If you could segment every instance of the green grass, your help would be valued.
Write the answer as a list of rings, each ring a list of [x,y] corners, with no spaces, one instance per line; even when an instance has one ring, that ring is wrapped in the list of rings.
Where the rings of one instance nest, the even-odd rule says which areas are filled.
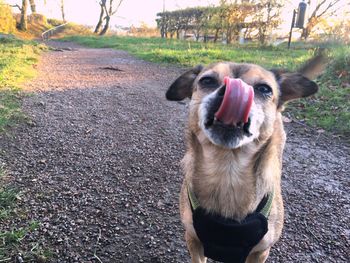
[[[0,262],[13,262],[14,256],[22,255],[22,259],[26,262],[46,262],[47,259],[53,256],[52,252],[43,248],[39,242],[33,242],[26,239],[31,232],[36,231],[41,225],[35,221],[31,221],[24,227],[7,229],[0,228]],[[16,215],[13,210],[19,197],[19,191],[9,187],[0,187],[0,226],[7,220],[11,220]],[[0,184],[2,184],[2,178],[4,173],[2,169],[0,169]]]
[[[10,188],[0,188],[0,221],[5,219],[9,217],[11,213],[11,211],[17,199],[18,195],[18,191],[15,190]]]
[[[193,66],[199,64],[208,64],[217,61],[228,60],[238,62],[254,63],[262,65],[269,68],[281,67],[293,70],[296,65],[300,64],[312,56],[313,51],[301,50],[293,50],[287,53],[285,49],[274,47],[257,47],[255,44],[242,47],[238,45],[234,46],[223,45],[221,44],[205,43],[184,41],[172,39],[150,38],[138,38],[110,36],[106,37],[86,36],[71,36],[63,39],[69,41],[74,41],[90,47],[103,48],[112,48],[125,50],[138,57],[150,61],[160,63],[167,63],[176,64],[184,66]]]
[[[317,81],[320,88],[316,96],[303,100],[298,101],[291,103],[293,111],[298,118],[307,121],[310,125],[319,127],[332,132],[349,136],[350,134],[350,46],[338,46],[329,50],[330,63],[322,76]]]
[[[18,197],[18,192],[14,189],[6,187],[0,187],[0,225],[1,227],[2,222],[10,217],[12,213],[12,210],[15,204]],[[22,229],[18,230],[5,231],[0,227],[0,263],[1,262],[9,258],[8,253],[12,247],[14,245],[23,237],[23,233]],[[4,172],[1,167],[0,172],[0,184],[2,184],[3,176],[4,176]]]
[[[45,47],[34,42],[28,41],[24,41],[14,38],[1,38],[0,41],[0,132],[4,132],[7,128],[22,119],[25,115],[20,111],[21,84],[25,81],[35,76],[36,71],[33,66],[38,60],[40,52]],[[14,256],[22,252],[25,262],[33,262],[32,259],[42,255],[44,250],[37,244],[33,244],[32,247],[25,250],[20,249],[27,235],[39,227],[38,223],[34,222],[29,222],[27,227],[13,228],[8,230],[0,228],[0,262],[14,262]],[[15,215],[14,209],[20,192],[12,188],[6,186],[2,186],[4,179],[2,178],[4,174],[2,167],[0,167],[0,226],[7,220],[11,220]]]
[[[36,231],[40,225],[37,221],[32,221],[25,227],[21,227],[17,229],[11,229],[7,231],[0,231],[0,262],[19,262],[19,256],[25,262],[47,262],[47,260],[53,256],[52,252],[43,248],[39,242],[30,242],[26,239],[30,232]],[[27,249],[23,249],[24,246]],[[14,261],[15,256],[16,260]]]
[[[320,90],[316,96],[290,103],[286,110],[296,118],[312,126],[318,127],[336,133],[348,135],[350,130],[349,90],[350,76],[350,50],[349,46],[338,44],[336,45],[328,43],[307,43],[297,42],[292,44],[292,49],[288,50],[284,44],[280,46],[276,47],[269,46],[265,47],[252,44],[242,46],[236,45],[227,45],[184,41],[168,39],[154,38],[140,38],[109,36],[108,37],[86,36],[73,36],[62,39],[65,41],[73,41],[89,47],[100,48],[112,48],[125,50],[138,57],[150,61],[160,63],[167,63],[185,66],[193,66],[199,64],[207,64],[224,60],[228,61],[252,63],[258,64],[268,68],[282,68],[290,70],[295,70],[314,54],[316,47],[321,47],[329,49],[328,53],[331,61],[324,75],[317,80]]]
[[[45,47],[34,42],[24,41],[14,38],[4,38],[0,40],[0,132],[3,132],[6,127],[16,122],[23,117],[23,115],[20,110],[19,97],[20,99],[20,86],[24,81],[34,77],[36,72],[33,66],[37,61],[39,56],[40,50]]]

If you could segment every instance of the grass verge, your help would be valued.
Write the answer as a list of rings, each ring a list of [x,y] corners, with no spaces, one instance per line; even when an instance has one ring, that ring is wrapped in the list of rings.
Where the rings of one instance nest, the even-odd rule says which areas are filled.
[[[30,232],[36,231],[39,227],[39,222],[32,221],[26,227],[22,227],[17,229],[12,229],[5,231],[0,232],[0,262],[47,262],[47,260],[53,256],[52,252],[43,248],[39,242],[29,242],[27,238]],[[23,250],[23,246],[27,247]]]
[[[103,37],[91,36],[72,36],[64,38],[64,40],[76,42],[90,47],[101,48],[112,48],[125,50],[138,57],[152,62],[176,64],[186,66],[193,66],[199,64],[207,64],[219,61],[227,60],[239,62],[254,63],[262,65],[269,68],[281,67],[286,68],[291,70],[312,56],[313,51],[301,50],[295,50],[288,52],[283,49],[276,47],[258,47],[255,45],[236,46],[208,43],[184,41],[173,39],[151,38],[138,38],[110,36]]]
[[[33,67],[38,60],[40,51],[46,47],[30,41],[23,41],[13,37],[0,38],[0,132],[4,132],[6,129],[25,117],[20,108],[20,86],[26,80],[35,76],[36,71]],[[4,186],[4,171],[0,166],[0,262],[33,262],[33,260],[43,256],[46,252],[37,243],[23,244],[27,242],[26,237],[31,232],[36,230],[40,225],[36,222],[29,222],[26,227],[13,228],[5,228],[6,223],[12,220],[15,215],[14,209],[19,195],[18,191],[10,187]],[[23,247],[28,248],[23,250]]]
[[[19,100],[20,96],[20,85],[26,80],[34,77],[36,72],[33,66],[38,60],[40,50],[45,48],[44,46],[30,41],[24,41],[14,38],[1,38],[0,41],[0,132],[2,132],[9,126],[16,122],[23,117],[23,115],[20,110]]]
[[[283,45],[279,47],[261,47],[254,45],[249,45],[239,46],[183,41],[171,39],[151,38],[140,38],[109,36],[105,37],[89,36],[73,36],[62,39],[66,41],[73,41],[89,47],[100,48],[112,48],[125,50],[138,57],[150,61],[160,63],[167,63],[185,66],[193,66],[199,64],[207,64],[218,61],[232,61],[258,64],[268,68],[283,68],[291,71],[295,70],[314,54],[314,49],[317,44],[310,44],[298,43],[294,49],[287,50]],[[325,42],[321,46],[329,49],[330,63],[324,75],[317,80],[320,86],[320,90],[316,96],[290,103],[287,108],[287,111],[300,121],[312,126],[321,128],[331,132],[345,135],[349,135],[350,131],[350,112],[349,108],[350,102],[350,89],[350,47],[345,45],[333,45]]]
[[[9,217],[11,213],[13,206],[16,201],[18,194],[18,193],[16,190],[8,188],[0,188],[0,221],[5,219]]]
[[[46,261],[54,255],[50,250],[44,248],[40,242],[33,241],[28,238],[31,232],[36,231],[40,226],[39,222],[33,221],[29,222],[23,227],[19,227],[15,228],[11,226],[11,223],[6,225],[11,227],[4,228],[4,222],[13,220],[16,215],[14,208],[16,207],[16,203],[19,198],[20,192],[17,190],[9,187],[1,186],[4,180],[4,171],[0,167],[0,227],[0,251],[0,262],[48,262]]]
[[[319,92],[313,97],[293,102],[289,107],[297,118],[305,121],[311,125],[319,127],[325,130],[344,135],[349,139],[350,133],[350,46],[344,46],[335,47],[329,50],[330,63],[322,76],[317,81],[319,85]]]

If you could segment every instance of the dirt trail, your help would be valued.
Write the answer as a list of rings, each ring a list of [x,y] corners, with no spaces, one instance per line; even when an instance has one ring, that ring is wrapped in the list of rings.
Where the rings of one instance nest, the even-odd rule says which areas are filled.
[[[183,231],[178,214],[178,194],[182,178],[178,164],[184,152],[183,133],[188,103],[177,103],[165,101],[164,94],[166,88],[182,70],[178,68],[161,66],[136,59],[125,52],[108,49],[86,49],[70,43],[50,42],[52,46],[74,49],[45,53],[39,67],[39,76],[25,87],[33,95],[24,97],[23,108],[32,121],[15,129],[10,137],[2,135],[0,142],[1,151],[0,163],[5,163],[13,185],[23,191],[19,209],[21,215],[1,228],[25,226],[29,220],[41,221],[41,227],[24,239],[23,243],[29,247],[36,241],[56,254],[51,262],[98,262],[96,255],[103,262],[188,262],[189,258],[183,238]],[[284,157],[283,191],[286,214],[283,237],[273,249],[268,262],[349,262],[350,210],[349,147],[341,140],[317,134],[312,130],[293,124],[287,124],[288,139]],[[118,70],[108,69],[104,67],[113,67]]]

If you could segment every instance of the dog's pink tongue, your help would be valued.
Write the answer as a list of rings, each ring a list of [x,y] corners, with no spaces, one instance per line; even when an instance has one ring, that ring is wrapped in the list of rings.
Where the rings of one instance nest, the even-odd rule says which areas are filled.
[[[247,84],[240,79],[233,79],[226,76],[224,80],[226,87],[224,97],[221,105],[219,109],[215,114],[216,118],[225,124],[230,125],[235,125],[241,122],[246,123],[248,122],[249,113],[251,108],[254,97],[254,92],[253,87]]]

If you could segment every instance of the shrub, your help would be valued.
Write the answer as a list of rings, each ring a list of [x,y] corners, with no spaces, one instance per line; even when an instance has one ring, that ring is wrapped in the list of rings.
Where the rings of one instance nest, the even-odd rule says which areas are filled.
[[[58,25],[64,24],[63,20],[56,19],[52,18],[48,18],[47,20],[48,24],[52,25],[53,27],[60,26]]]
[[[12,13],[11,8],[9,5],[5,4],[3,0],[0,0],[0,33],[6,33],[4,34],[12,33],[15,31],[16,27],[16,22],[14,18]]]
[[[37,14],[32,14],[28,16],[28,22],[34,24],[34,23],[43,25],[47,25],[47,20],[45,16],[41,14],[39,14],[35,13]]]

